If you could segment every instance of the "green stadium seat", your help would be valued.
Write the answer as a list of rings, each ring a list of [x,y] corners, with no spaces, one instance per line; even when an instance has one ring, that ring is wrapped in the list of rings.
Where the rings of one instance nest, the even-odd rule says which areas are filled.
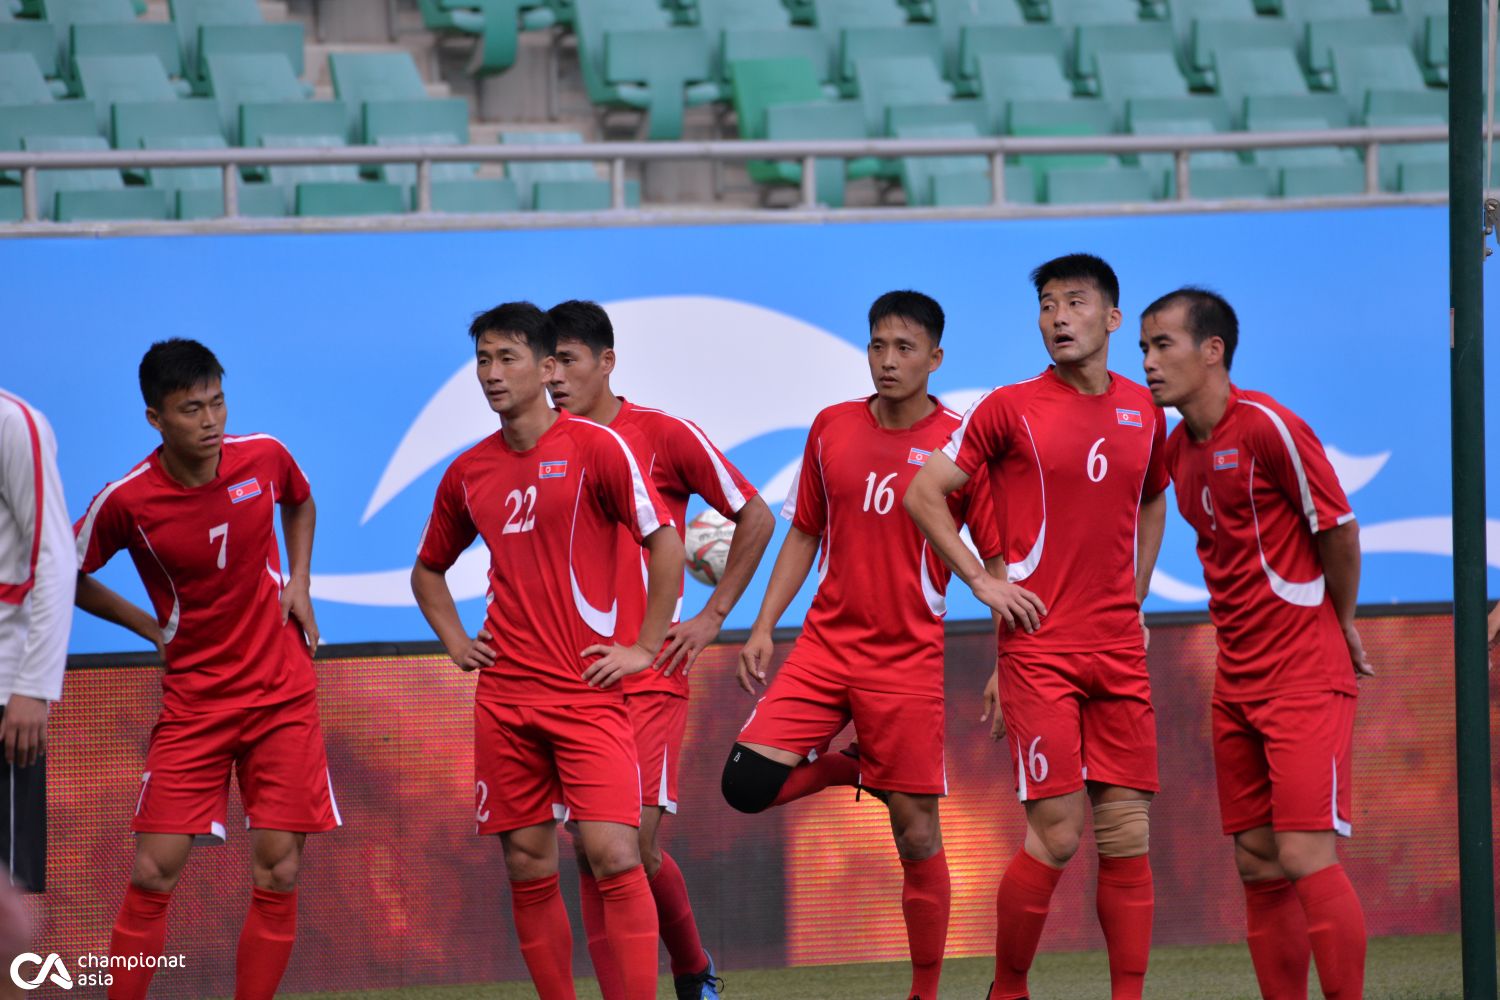
[[[1363,194],[1365,189],[1364,166],[1360,163],[1340,163],[1291,165],[1281,168],[1278,194],[1283,198],[1320,197]]]
[[[1425,91],[1426,84],[1414,53],[1407,44],[1386,46],[1336,47],[1333,53],[1333,78],[1336,90],[1354,103],[1360,103],[1370,91]]]
[[[1098,95],[1098,59],[1100,55],[1147,54],[1162,55],[1175,63],[1176,40],[1170,25],[1163,22],[1141,22],[1133,24],[1111,25],[1083,25],[1075,29],[1070,62],[1070,75],[1079,81],[1079,93]]]
[[[1309,21],[1304,28],[1303,49],[1308,77],[1319,89],[1334,89],[1334,50],[1407,47],[1411,36],[1411,28],[1404,17],[1392,14],[1372,15],[1367,13],[1363,17],[1332,20]]]
[[[294,22],[236,25],[205,24],[199,27],[197,51],[204,57],[225,54],[263,54],[284,56],[292,68],[294,75],[301,79],[305,71],[303,26]]]
[[[435,181],[432,186],[432,208],[434,212],[469,214],[504,213],[520,211],[519,196],[515,182],[507,178],[486,178],[465,180]]]
[[[469,139],[469,105],[463,98],[389,101],[369,101],[364,106],[360,132],[366,143],[378,143],[382,137],[392,135],[432,134],[437,133],[451,135],[456,143],[467,143]]]
[[[300,217],[331,217],[403,214],[406,207],[406,194],[396,185],[378,182],[338,182],[312,181],[298,183],[295,190],[294,214]]]
[[[952,98],[952,88],[942,77],[938,65],[923,56],[871,57],[861,60],[855,69],[860,102],[865,111],[867,132],[878,135],[884,129],[888,109],[905,105],[943,103]]]
[[[1162,182],[1156,175],[1142,168],[1112,165],[1091,167],[1056,167],[1049,169],[1041,176],[1039,186],[1042,201],[1048,204],[1097,204],[1152,201],[1158,197]]]
[[[36,62],[27,52],[0,52],[0,106],[9,106],[52,103],[55,98],[53,88],[48,84]]]
[[[1371,91],[1367,93],[1363,107],[1363,115],[1367,123],[1372,117],[1402,116],[1415,118],[1425,123],[1446,123],[1448,116],[1448,96],[1445,91],[1426,90],[1422,91]]]
[[[479,77],[504,72],[514,64],[518,52],[519,30],[543,30],[560,22],[556,12],[546,4],[533,0],[419,0],[418,7],[426,28],[436,31],[449,31],[478,36],[477,62],[473,70]]]
[[[630,106],[643,108],[647,115],[647,138],[651,140],[674,140],[682,137],[684,110],[689,104],[706,103],[719,96],[720,89],[712,85],[713,73],[711,55],[707,37],[697,27],[612,30],[604,35],[604,73],[609,86],[619,93],[644,93],[644,103],[628,102]]]
[[[1280,171],[1280,193],[1287,198],[1360,193],[1364,190],[1364,167],[1358,153],[1347,147],[1307,147],[1300,148],[1256,150],[1250,155],[1256,164]],[[1317,95],[1321,99],[1252,99],[1246,102],[1246,130],[1259,132],[1317,130],[1347,127],[1349,120],[1348,106],[1334,95]]]
[[[944,57],[944,76],[951,80],[957,80],[960,75],[960,47],[963,33],[966,28],[981,26],[1018,28],[1024,24],[1024,15],[1016,0],[933,0],[933,20],[941,34]]]
[[[169,0],[171,18],[177,30],[185,70],[190,79],[201,80],[206,76],[207,68],[201,59],[198,50],[200,27],[206,25],[255,25],[265,22],[256,0]]]
[[[766,137],[766,108],[776,104],[800,104],[822,101],[825,96],[815,68],[807,59],[765,59],[737,60],[731,64],[731,97],[738,123],[739,137],[745,139],[762,139]]]
[[[329,71],[337,98],[351,105],[359,105],[372,100],[403,100],[424,99],[429,95],[410,53],[404,52],[333,53],[328,57]]]
[[[1379,149],[1379,169],[1381,185],[1385,191],[1443,190],[1447,187],[1448,142],[1436,143],[1392,144],[1382,145]],[[1366,113],[1365,124],[1370,127],[1404,127],[1447,124],[1447,114],[1413,108],[1404,112],[1398,111]],[[1430,179],[1440,173],[1444,179],[1442,185],[1437,185]],[[1417,178],[1426,178],[1418,183]],[[1403,170],[1407,176],[1403,181]]]
[[[1175,118],[1162,117],[1143,121],[1138,119],[1129,123],[1132,134],[1169,135],[1209,135],[1228,130],[1216,127],[1223,123],[1206,117],[1190,117]],[[1238,155],[1230,151],[1201,151],[1189,155],[1189,168],[1231,168],[1243,165]],[[1155,171],[1170,172],[1174,170],[1175,162],[1173,155],[1168,153],[1142,153],[1135,158],[1138,165]],[[1143,130],[1144,125],[1149,125],[1149,130]]]
[[[1279,180],[1276,170],[1262,166],[1236,163],[1204,166],[1190,166],[1189,193],[1193,200],[1257,199],[1272,197],[1278,192]],[[1176,197],[1176,172],[1166,171],[1164,197],[1171,199]]]
[[[239,106],[236,133],[241,146],[274,146],[267,136],[290,136],[329,137],[342,146],[347,140],[348,109],[341,101],[288,101],[284,102],[254,102]]]
[[[207,93],[218,101],[224,128],[232,144],[245,145],[238,137],[239,109],[242,104],[304,101],[308,95],[307,89],[298,81],[289,63],[282,56],[258,54],[221,54],[203,59]]]
[[[737,62],[788,59],[802,59],[813,68],[817,82],[829,82],[834,78],[826,42],[815,29],[798,27],[785,29],[727,29],[722,34],[720,79],[726,84],[732,84],[732,68]]]
[[[58,190],[55,195],[53,217],[56,222],[162,220],[170,219],[170,213],[167,192],[144,188],[124,188],[117,190]]]
[[[714,0],[696,6],[697,23],[712,39],[717,38],[726,30],[741,29],[791,29],[791,14],[779,0]]]
[[[1449,36],[1447,15],[1429,15],[1423,19],[1419,44],[1419,59],[1425,79],[1430,86],[1446,87],[1448,82],[1448,40]]]
[[[986,206],[992,204],[993,192],[990,174],[957,173],[953,174],[940,174],[932,178],[932,202],[934,206],[945,207]],[[1037,199],[1036,181],[1034,173],[1024,166],[1006,166],[1004,202],[1008,204],[1034,204]]]
[[[173,78],[183,78],[183,68],[176,35],[171,25],[163,23],[136,22],[125,24],[74,24],[71,29],[71,59],[101,56],[147,56],[157,59],[167,76]],[[184,82],[178,89],[184,95],[190,92],[191,87]]]
[[[357,185],[360,181],[359,168],[349,163],[316,163],[299,165],[277,165],[267,168],[266,173],[270,183],[290,193],[298,186],[305,183],[347,183]],[[347,145],[341,134],[265,133],[260,136],[261,145],[270,148],[340,148]]]
[[[463,145],[451,133],[438,132],[429,134],[383,135],[376,144],[385,147],[414,146],[448,146]],[[477,163],[449,162],[434,162],[431,168],[432,181],[468,181],[474,179],[480,167]],[[377,179],[408,187],[416,185],[418,170],[416,163],[380,164],[375,168],[374,175]]]
[[[915,104],[890,107],[887,112],[884,135],[896,135],[901,128],[924,125],[970,125],[978,136],[996,134],[998,130],[994,112],[986,101],[967,99],[957,99],[952,101],[932,104]]]
[[[986,55],[980,59],[978,68],[979,94],[992,108],[997,119],[1003,120],[1005,107],[1013,101],[1047,101],[1068,102],[1072,96],[1072,86],[1062,74],[1061,66],[1049,55]]]
[[[963,156],[940,156],[902,157],[899,161],[900,178],[909,206],[933,206],[938,204],[939,191],[935,184],[936,178],[954,175],[971,175],[984,177],[988,181],[990,169],[990,158],[980,155]],[[912,124],[901,127],[895,134],[897,138],[908,139],[962,138],[978,137],[979,133],[972,125],[957,123],[943,124]],[[960,189],[942,188],[944,198],[953,198]]]
[[[80,56],[74,60],[81,96],[94,102],[99,112],[101,129],[108,125],[110,105],[121,103],[170,101],[178,98],[178,93],[155,55],[129,55],[125,56]]]
[[[1140,5],[1138,0],[1064,0],[1052,5],[1052,21],[1069,26],[1088,25],[1120,25],[1133,24],[1140,19]]]
[[[1049,87],[1056,80],[1062,80],[1071,96],[1072,86],[1065,73],[1070,35],[1062,28],[1049,25],[1029,25],[1016,28],[1004,26],[975,25],[962,29],[960,36],[959,58],[960,90],[970,94],[979,92],[980,60],[987,55],[1011,57],[1050,57],[1056,66],[1055,70],[1043,69]]]
[[[222,191],[223,171],[215,167],[154,167],[143,170],[144,179],[149,186],[160,190],[199,189],[210,189]],[[159,134],[141,137],[138,148],[179,150],[194,149],[222,149],[228,146],[218,134],[204,135],[181,135]]]
[[[69,64],[69,54],[67,48],[71,40],[70,28],[75,24],[125,24],[135,22],[138,15],[130,0],[40,0],[39,10],[41,19],[51,24],[54,30],[58,51],[57,64],[60,69],[65,69]]]
[[[846,29],[842,34],[839,62],[838,84],[845,97],[857,96],[856,68],[860,61],[871,58],[907,57],[923,57],[932,62],[940,77],[944,75],[945,68],[941,35],[936,27],[924,25],[912,25],[897,27],[866,27]]]
[[[533,210],[543,212],[605,211],[611,208],[612,197],[609,182],[597,180],[537,180],[533,187]],[[627,183],[626,206],[636,207],[640,204],[638,184]]]
[[[187,188],[174,191],[172,200],[175,218],[185,221],[215,219],[223,217],[223,196],[221,188]],[[240,183],[237,187],[237,215],[245,217],[280,217],[286,215],[286,198],[284,192],[268,184],[252,184]]]
[[[1307,84],[1295,55],[1290,50],[1270,49],[1238,49],[1219,53],[1216,62],[1217,92],[1234,107],[1242,106],[1244,101],[1252,97],[1269,96],[1297,96],[1308,94]]]
[[[1191,50],[1193,25],[1195,21],[1222,22],[1256,23],[1258,16],[1253,0],[1171,0],[1168,17],[1173,26],[1178,43],[1185,55]]]
[[[30,136],[87,136],[96,137],[100,135],[95,109],[91,102],[69,100],[57,102],[14,106],[0,106],[0,150],[18,150],[22,148],[24,138]]]
[[[811,0],[815,27],[829,40],[830,46],[838,45],[840,33],[851,28],[892,27],[904,25],[907,21],[906,12],[892,0]]]
[[[805,104],[776,104],[766,110],[767,138],[778,140],[827,140],[866,138],[864,111],[856,102],[820,102]],[[819,203],[833,208],[844,205],[846,179],[852,176],[872,176],[880,170],[879,161],[872,159],[846,161],[828,158],[815,160],[816,190]],[[753,161],[747,166],[752,180],[762,184],[799,185],[802,179],[802,164],[794,161]]]
[[[513,180],[517,187],[522,208],[535,208],[536,187],[542,183],[567,183],[575,185],[578,190],[591,186],[600,187],[604,190],[603,203],[608,208],[609,183],[600,178],[593,164],[588,161],[519,161],[507,163],[505,167],[507,177]],[[543,144],[574,145],[582,143],[582,136],[575,132],[502,131],[499,136],[502,145],[539,145]],[[551,197],[555,200],[566,200],[573,188],[565,190],[556,189]],[[596,198],[595,194],[580,194],[579,199],[586,201]]]
[[[205,97],[171,101],[126,103],[114,105],[110,111],[110,133],[117,149],[139,149],[146,140],[171,137],[211,137],[224,138],[217,104]]]
[[[1099,95],[1123,110],[1126,100],[1132,97],[1159,98],[1186,97],[1189,93],[1189,87],[1172,54],[1159,52],[1101,53],[1097,58],[1097,83]]]
[[[605,68],[605,37],[608,32],[672,27],[671,16],[652,0],[577,0],[575,15],[575,36],[577,40],[579,66],[589,100],[595,105],[621,107],[644,108],[650,100],[645,87],[638,85],[615,86],[610,83]]]
[[[126,186],[119,170],[95,169],[70,169],[66,170],[42,170],[37,173],[38,204],[43,218],[54,218],[57,193],[61,191],[92,190],[120,190]],[[108,143],[99,135],[45,135],[29,134],[21,139],[21,149],[30,152],[81,152],[109,149]]]
[[[1018,101],[1009,103],[1004,123],[1006,133],[1017,136],[1079,136],[1111,134],[1115,112],[1103,102],[1087,99]],[[1053,169],[1101,169],[1119,166],[1118,158],[1097,154],[1031,154],[1016,157],[1016,164],[1028,167],[1038,174],[1039,192],[1044,193],[1045,185],[1041,184],[1042,175]]]
[[[1321,128],[1336,129],[1349,127],[1353,119],[1350,104],[1341,95],[1322,93],[1318,94],[1274,96],[1253,96],[1246,99],[1242,104],[1244,128],[1254,131],[1269,131],[1277,129],[1287,122],[1296,121],[1292,128]]]
[[[1229,131],[1233,129],[1234,116],[1228,104],[1219,97],[1211,95],[1196,95],[1182,98],[1133,98],[1127,101],[1124,124],[1127,132],[1144,135],[1171,134],[1163,131],[1166,123],[1181,121],[1202,121],[1211,132]]]
[[[1280,20],[1218,20],[1194,19],[1191,24],[1186,51],[1186,75],[1195,88],[1212,89],[1218,86],[1218,59],[1222,55],[1241,50],[1278,50],[1294,54],[1302,37],[1297,24]]]
[[[0,54],[13,53],[30,53],[44,77],[51,79],[60,77],[58,58],[59,49],[54,30],[49,23],[38,21],[0,21]],[[54,88],[55,96],[64,96],[61,92]]]

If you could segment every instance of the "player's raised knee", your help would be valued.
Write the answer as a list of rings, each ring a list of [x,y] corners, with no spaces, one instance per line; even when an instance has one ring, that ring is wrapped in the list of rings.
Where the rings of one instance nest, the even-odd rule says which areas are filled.
[[[737,742],[732,749],[724,767],[721,783],[722,794],[727,804],[743,813],[759,813],[771,806],[791,772],[791,766],[773,760]]]
[[[1149,851],[1149,801],[1143,798],[1099,803],[1093,807],[1094,832],[1098,852],[1102,857],[1129,858],[1144,855]]]

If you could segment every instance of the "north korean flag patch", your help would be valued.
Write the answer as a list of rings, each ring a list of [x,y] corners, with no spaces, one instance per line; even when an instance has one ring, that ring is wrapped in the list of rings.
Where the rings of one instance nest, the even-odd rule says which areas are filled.
[[[1213,471],[1219,471],[1237,468],[1238,464],[1238,449],[1230,449],[1213,452]]]
[[[232,504],[237,504],[261,495],[262,490],[256,478],[252,478],[227,487],[227,493]]]
[[[911,464],[918,466],[924,466],[931,453],[931,450],[923,450],[914,447],[910,448],[907,461]]]
[[[540,463],[539,470],[539,479],[564,478],[567,472],[567,461],[544,461]]]
[[[1142,416],[1139,410],[1116,408],[1117,423],[1120,425],[1139,428],[1143,427]]]

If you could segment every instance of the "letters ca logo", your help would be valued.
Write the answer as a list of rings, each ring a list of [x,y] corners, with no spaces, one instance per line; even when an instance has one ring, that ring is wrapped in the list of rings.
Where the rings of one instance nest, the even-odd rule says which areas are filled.
[[[33,990],[40,986],[49,978],[54,985],[66,990],[71,990],[75,984],[59,955],[55,953],[49,954],[44,961],[41,956],[34,953],[23,953],[16,956],[10,967],[10,974],[14,984],[24,990]],[[22,977],[21,969],[23,965],[35,965],[40,967],[34,979],[27,980]]]

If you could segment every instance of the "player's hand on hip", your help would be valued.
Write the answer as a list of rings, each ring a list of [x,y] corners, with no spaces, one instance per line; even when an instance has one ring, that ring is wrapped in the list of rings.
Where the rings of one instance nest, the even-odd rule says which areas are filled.
[[[4,709],[3,718],[0,718],[0,743],[3,743],[7,763],[23,767],[34,765],[45,750],[46,734],[49,706],[47,701],[18,694],[12,694]]]
[[[659,658],[662,676],[667,677],[676,672],[688,674],[702,650],[717,637],[723,619],[706,610],[686,621],[676,624],[668,631],[666,643]]]
[[[983,710],[980,721],[991,721],[991,738],[998,741],[1004,738],[1006,732],[1006,728],[1000,708],[1000,700],[998,684],[998,668],[990,675],[983,692]]]
[[[656,658],[652,651],[637,643],[627,647],[617,644],[597,644],[584,649],[580,655],[585,658],[595,656],[600,657],[584,669],[582,676],[590,687],[603,688],[610,687],[625,676],[641,672],[651,667]]]
[[[755,685],[765,686],[767,682],[767,669],[774,650],[774,641],[769,633],[754,630],[739,653],[736,677],[740,687],[748,693],[755,694]]]
[[[315,652],[319,642],[319,633],[311,601],[309,583],[306,579],[294,577],[283,587],[280,603],[282,624],[285,625],[290,617],[295,617],[306,637],[311,651]]]
[[[1348,646],[1357,679],[1374,676],[1375,672],[1366,655],[1361,638],[1355,626],[1351,624],[1344,628],[1344,637]]]
[[[494,637],[486,630],[482,628],[473,640],[469,640],[465,646],[456,651],[450,650],[449,656],[463,671],[468,672],[489,667],[495,663],[497,654],[491,643]]]
[[[985,574],[974,588],[974,595],[1001,617],[1008,629],[1015,630],[1020,629],[1029,633],[1036,631],[1047,613],[1045,605],[1037,595],[1017,585]]]

